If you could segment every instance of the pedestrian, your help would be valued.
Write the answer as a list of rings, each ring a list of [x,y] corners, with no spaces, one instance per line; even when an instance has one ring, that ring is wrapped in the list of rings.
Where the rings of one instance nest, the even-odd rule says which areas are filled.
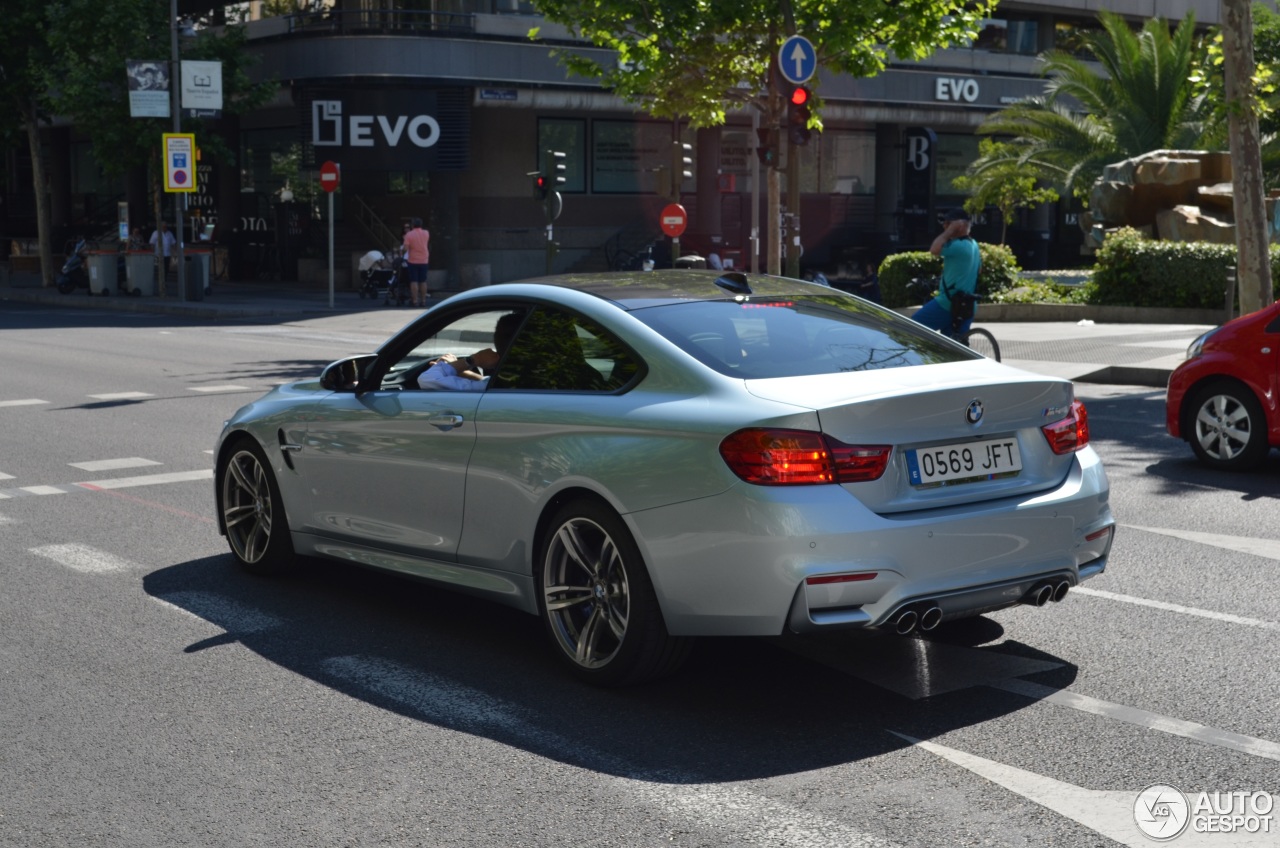
[[[960,337],[969,329],[973,319],[972,303],[975,297],[981,258],[977,242],[970,236],[971,218],[963,208],[958,207],[947,212],[943,219],[944,228],[930,246],[930,252],[942,259],[943,267],[938,294],[912,316],[916,321],[949,336]],[[953,326],[953,301],[962,304],[967,300],[970,306],[967,317],[958,316],[959,326]]]
[[[147,250],[147,241],[145,237],[141,226],[135,225],[132,229],[130,233],[127,246],[127,250],[132,251],[142,251]]]
[[[429,261],[429,232],[422,228],[422,218],[415,217],[411,219],[409,231],[404,234],[403,243],[405,254],[405,269],[409,286],[410,298],[414,307],[425,307],[428,294],[427,285]]]
[[[164,273],[167,278],[170,271],[172,258],[172,250],[176,243],[175,237],[168,229],[167,222],[161,221],[158,229],[154,231],[150,239],[150,243],[154,248],[159,243],[162,247]]]

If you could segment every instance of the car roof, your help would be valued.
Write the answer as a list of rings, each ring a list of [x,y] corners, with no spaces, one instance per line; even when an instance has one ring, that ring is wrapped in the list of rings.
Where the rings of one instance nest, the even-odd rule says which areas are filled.
[[[784,277],[729,271],[682,269],[668,269],[645,272],[608,272],[558,275],[517,281],[522,284],[555,286],[591,294],[628,310],[679,302],[735,300],[744,297],[792,297],[821,295],[850,296],[838,290]]]

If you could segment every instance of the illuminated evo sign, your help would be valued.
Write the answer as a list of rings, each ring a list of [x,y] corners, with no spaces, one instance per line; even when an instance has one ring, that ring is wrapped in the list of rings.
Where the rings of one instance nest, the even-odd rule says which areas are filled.
[[[441,137],[441,127],[435,117],[436,99],[433,92],[419,92],[414,96],[379,91],[359,92],[347,91],[329,96],[319,96],[310,103],[311,140],[314,147],[323,150],[326,157],[339,161],[347,168],[380,169],[405,169],[432,168],[435,158],[435,148]]]
[[[934,98],[938,101],[957,101],[969,103],[977,102],[979,95],[979,84],[974,78],[960,78],[936,77],[934,88]]]

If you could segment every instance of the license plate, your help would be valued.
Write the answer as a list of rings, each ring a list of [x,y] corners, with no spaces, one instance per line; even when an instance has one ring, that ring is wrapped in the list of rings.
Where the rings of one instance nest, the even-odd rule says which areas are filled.
[[[1014,474],[1023,468],[1016,438],[971,441],[936,446],[931,448],[906,451],[910,483],[915,486],[984,480]]]

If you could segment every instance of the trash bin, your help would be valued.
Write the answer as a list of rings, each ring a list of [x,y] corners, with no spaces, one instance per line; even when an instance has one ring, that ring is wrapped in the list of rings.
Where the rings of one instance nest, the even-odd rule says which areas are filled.
[[[116,288],[117,278],[117,251],[90,251],[87,256],[87,266],[89,278],[89,294],[94,295],[108,295]]]
[[[203,300],[205,292],[208,286],[210,261],[211,255],[210,251],[199,251],[189,250],[184,253],[185,262],[186,290],[186,300],[193,301]]]
[[[156,267],[156,257],[154,251],[131,251],[126,254],[127,286],[130,294],[137,296],[155,296],[157,292]]]

